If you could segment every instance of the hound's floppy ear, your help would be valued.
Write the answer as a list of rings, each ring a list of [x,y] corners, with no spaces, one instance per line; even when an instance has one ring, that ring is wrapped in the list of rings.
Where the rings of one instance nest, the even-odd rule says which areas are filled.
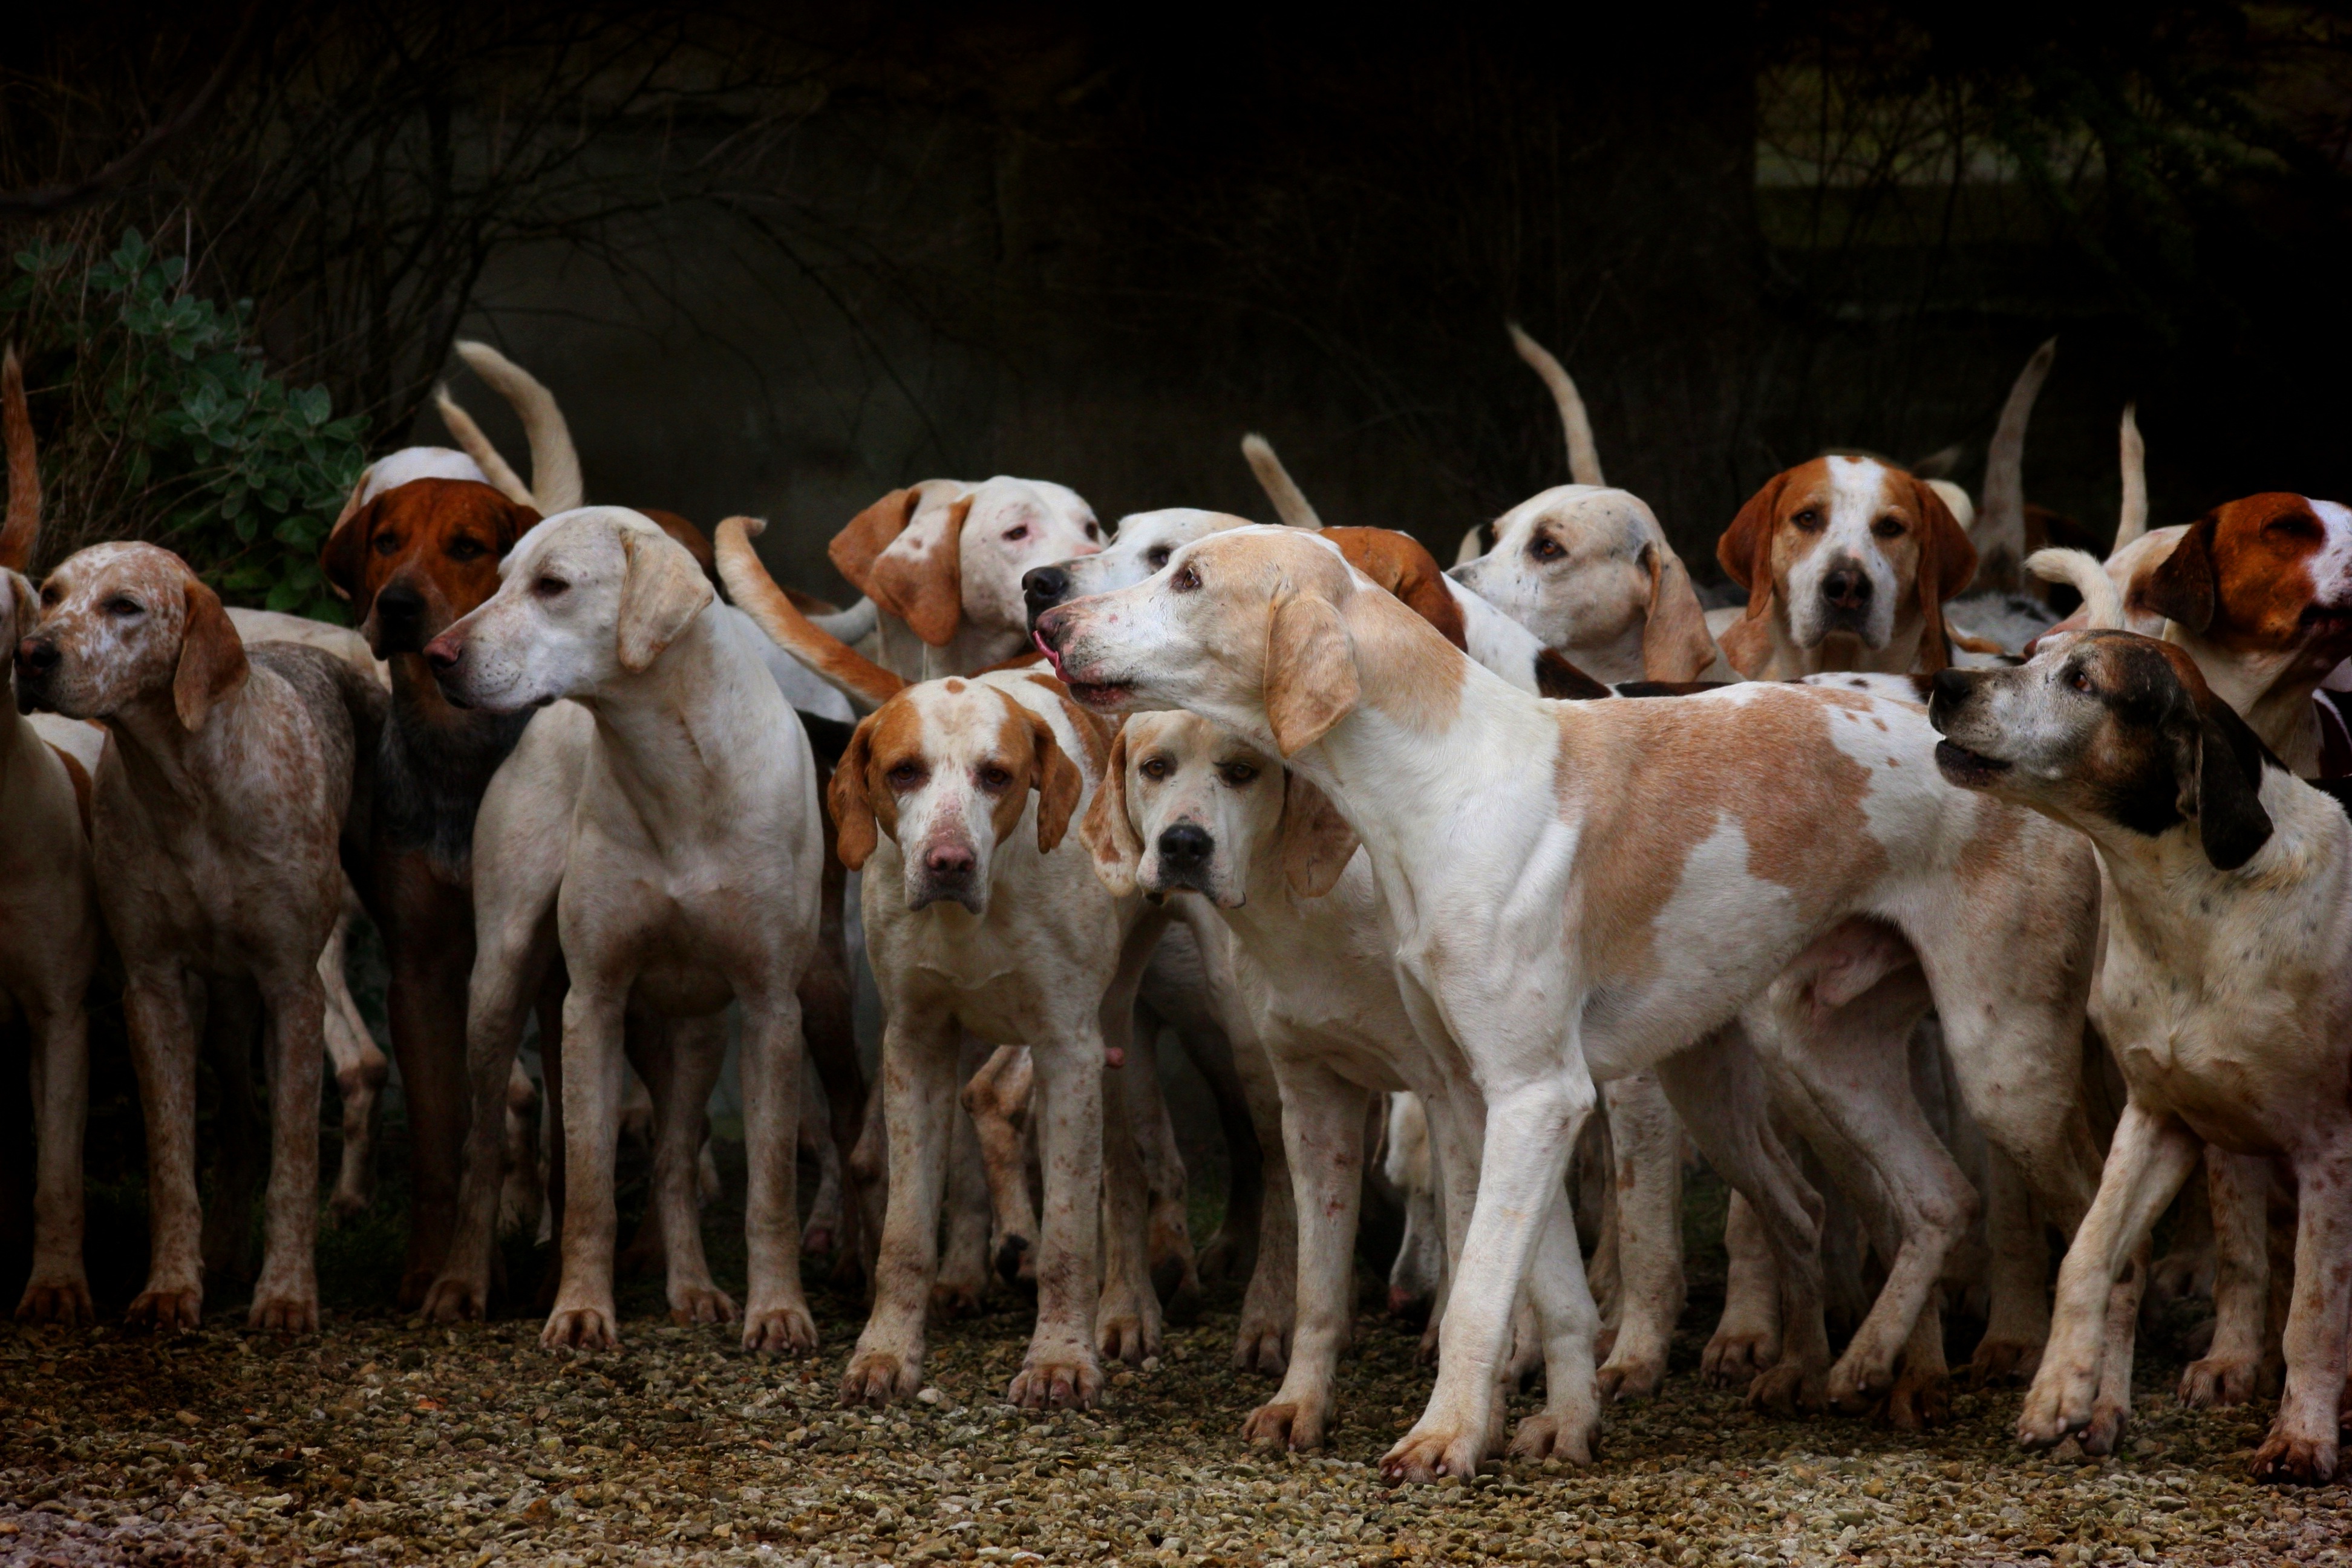
[[[509,501],[499,512],[497,530],[498,551],[501,559],[527,533],[542,520],[541,514],[533,507],[520,502]]]
[[[332,591],[341,599],[353,602],[363,588],[365,551],[381,512],[383,498],[380,496],[362,506],[357,503],[360,489],[356,488],[321,548],[319,563]]]
[[[1718,542],[1716,557],[1727,574],[1750,595],[1744,619],[1759,620],[1769,612],[1773,592],[1771,552],[1778,504],[1788,479],[1784,472],[1767,482],[1741,509]]]
[[[185,613],[173,686],[174,709],[184,729],[193,731],[200,729],[212,708],[236,692],[247,679],[248,665],[242,641],[216,594],[191,574],[185,581]]]
[[[1397,531],[1363,527],[1323,529],[1324,536],[1334,542],[1349,563],[1413,611],[1458,648],[1467,651],[1463,615],[1433,556],[1412,537]]]
[[[828,556],[841,574],[862,593],[871,595],[868,581],[875,561],[908,525],[922,494],[919,486],[892,490],[856,515],[828,544]]]
[[[1270,624],[1265,660],[1264,695],[1270,725],[1279,752],[1286,758],[1318,741],[1357,706],[1361,695],[1351,644],[1339,611],[1328,601],[1311,595],[1291,595],[1277,601]]]
[[[2179,792],[2176,809],[2197,819],[2201,848],[2216,869],[2233,870],[2246,864],[2271,837],[2274,825],[2258,797],[2265,754],[2262,743],[2240,716],[2225,703],[2209,696],[2200,700],[2186,693],[2163,727]]]
[[[1653,539],[1643,547],[1651,584],[1642,640],[1643,672],[1644,679],[1676,682],[1696,681],[1717,659],[1720,652],[1706,627],[1704,610],[1680,557],[1661,539]]]
[[[1310,898],[1324,897],[1335,886],[1359,845],[1358,835],[1318,787],[1296,772],[1286,772],[1279,856],[1286,884],[1295,895]]]
[[[864,587],[878,606],[898,616],[928,645],[940,647],[952,640],[960,625],[961,606],[961,536],[974,498],[966,495],[902,534],[876,560]]]
[[[858,872],[877,846],[880,828],[869,799],[868,768],[871,757],[871,735],[879,712],[866,717],[856,727],[825,788],[826,804],[836,828],[836,852],[845,868]]]
[[[617,636],[619,662],[626,672],[643,672],[717,595],[689,552],[666,535],[650,535],[632,528],[622,528],[620,537],[626,563],[618,614]]]
[[[2130,607],[2158,614],[2200,636],[2210,628],[2218,609],[2217,574],[2212,552],[2219,523],[2218,512],[2209,512],[2190,525],[2170,553],[2137,587]]]
[[[1038,848],[1041,853],[1051,853],[1062,841],[1085,790],[1085,775],[1056,742],[1052,729],[1043,717],[1024,707],[1021,710],[1027,721],[1035,752],[1032,778],[1038,794],[1037,820]]]
[[[1092,856],[1097,877],[1114,898],[1123,898],[1135,891],[1142,845],[1129,816],[1126,783],[1129,752],[1127,729],[1123,724],[1111,744],[1101,780],[1080,824],[1081,840]]]
[[[1934,673],[1949,666],[1949,649],[1940,605],[1966,590],[1976,575],[1978,557],[1973,542],[1936,487],[1915,479],[1911,482],[1920,528],[1916,586],[1924,623],[1917,665],[1920,673]]]

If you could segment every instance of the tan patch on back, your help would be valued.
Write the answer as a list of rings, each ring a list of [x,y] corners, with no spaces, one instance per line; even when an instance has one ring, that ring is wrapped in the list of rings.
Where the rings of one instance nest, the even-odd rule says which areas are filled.
[[[1584,952],[1594,984],[1638,983],[1667,963],[1705,963],[1705,954],[1657,952],[1655,921],[1680,887],[1690,855],[1728,818],[1745,837],[1748,875],[1790,890],[1801,906],[1819,906],[1885,873],[1885,849],[1861,827],[1871,773],[1832,742],[1830,707],[1868,708],[1866,698],[1808,688],[1803,693],[1739,701],[1676,698],[1562,709],[1554,784],[1560,816],[1580,826],[1576,876],[1585,893]]]

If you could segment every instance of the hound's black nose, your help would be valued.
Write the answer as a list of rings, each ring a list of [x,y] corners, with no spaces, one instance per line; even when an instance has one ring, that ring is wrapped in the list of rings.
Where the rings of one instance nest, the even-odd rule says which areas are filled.
[[[1948,711],[1965,701],[1969,693],[1971,682],[1968,675],[1959,668],[1948,668],[1936,673],[1931,679],[1930,703],[1931,714]]]
[[[1213,851],[1213,840],[1206,830],[1195,823],[1177,823],[1165,829],[1160,837],[1158,846],[1163,868],[1169,869],[1196,869],[1205,865]]]
[[[1869,605],[1873,590],[1869,576],[1858,567],[1841,565],[1832,569],[1823,578],[1822,591],[1826,601],[1833,607],[1845,610],[1861,610]]]
[[[16,656],[20,667],[32,673],[45,674],[56,668],[61,661],[61,654],[54,643],[43,638],[26,637],[20,643]]]
[[[396,583],[384,588],[375,597],[374,609],[386,653],[418,651],[418,636],[426,606],[424,596],[410,584]]]
[[[1067,573],[1058,566],[1048,565],[1032,569],[1024,577],[1023,585],[1027,614],[1033,629],[1038,616],[1046,610],[1061,603],[1067,597],[1070,586]]]

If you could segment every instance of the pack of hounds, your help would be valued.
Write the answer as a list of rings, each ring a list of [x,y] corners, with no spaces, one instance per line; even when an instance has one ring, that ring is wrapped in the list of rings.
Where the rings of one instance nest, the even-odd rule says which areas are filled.
[[[367,468],[322,550],[357,631],[234,608],[159,547],[99,544],[27,580],[40,524],[37,459],[13,354],[4,386],[10,477],[0,604],[16,700],[0,706],[0,1005],[28,1030],[37,1133],[37,1252],[20,1318],[89,1322],[80,1173],[91,988],[120,988],[146,1126],[152,1257],[132,1323],[194,1326],[210,1277],[250,1279],[255,1326],[313,1331],[322,1065],[331,1058],[346,1123],[332,1210],[366,1207],[383,1060],[342,984],[342,932],[363,909],[389,953],[389,1027],[413,1131],[404,1303],[447,1322],[490,1310],[502,1230],[548,1226],[545,1345],[616,1349],[615,1267],[659,1265],[678,1321],[737,1322],[747,1348],[814,1352],[802,1256],[836,1251],[872,1292],[840,1397],[883,1405],[922,1389],[927,1323],[1006,1282],[1034,1289],[1035,1324],[1010,1401],[1084,1407],[1210,1277],[1247,1278],[1234,1363],[1281,1381],[1240,1434],[1251,1444],[1314,1450],[1332,1430],[1365,1193],[1404,1207],[1390,1307],[1425,1317],[1430,1401],[1381,1462],[1395,1480],[1469,1475],[1494,1455],[1589,1463],[1609,1404],[1657,1390],[1684,1297],[1681,1184],[1694,1149],[1730,1188],[1727,1296],[1702,1367],[1759,1405],[1927,1425],[1948,1409],[1947,1315],[1982,1322],[1969,1377],[2027,1381],[2018,1441],[2111,1452],[2129,1421],[2135,1337],[2152,1300],[2210,1293],[2210,1342],[2181,1376],[2189,1405],[2280,1399],[2255,1474],[2312,1484],[2337,1475],[2352,1309],[2352,830],[2331,776],[2352,773],[2336,672],[2352,650],[2352,510],[2272,492],[2150,530],[2137,428],[2123,416],[2123,515],[2104,560],[2021,493],[2022,439],[2053,345],[2026,365],[1999,423],[1981,498],[1864,452],[1829,453],[1775,476],[1738,512],[1717,552],[1741,600],[1708,608],[1647,505],[1605,482],[1582,403],[1557,361],[1513,328],[1563,420],[1572,477],[1471,532],[1450,571],[1403,531],[1324,525],[1263,439],[1243,443],[1280,523],[1178,508],[1100,523],[1076,492],[1038,479],[925,480],[883,496],[832,539],[831,559],[864,596],[844,610],[775,584],[752,549],[761,523],[583,504],[580,464],[552,395],[485,344],[458,352],[524,418],[528,483],[443,391],[454,447],[406,447]],[[1171,1037],[1201,1067],[1232,1152],[1230,1214],[1196,1257],[1156,1052]],[[731,1034],[740,1046],[749,1279],[740,1302],[715,1282],[700,1238],[709,1101]],[[652,1148],[651,1212],[616,1256],[615,1149],[633,1119]],[[199,1042],[226,1085],[210,1204],[197,1197]],[[882,1002],[879,1074],[861,1070],[851,1005],[862,963]],[[1508,1430],[1506,1395],[1540,1373],[1542,1407]],[[517,1066],[535,1016],[545,1089]],[[800,1159],[823,1173],[804,1225]]]

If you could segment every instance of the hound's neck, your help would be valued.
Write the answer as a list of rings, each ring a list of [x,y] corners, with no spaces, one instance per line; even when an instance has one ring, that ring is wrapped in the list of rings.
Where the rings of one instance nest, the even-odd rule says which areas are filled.
[[[2227,938],[2237,928],[2223,926],[2218,917],[2234,902],[2258,897],[2283,918],[2291,914],[2296,892],[2319,877],[2345,875],[2347,847],[2352,847],[2352,826],[2334,801],[2306,787],[2280,768],[2265,767],[2259,798],[2273,822],[2273,833],[2252,858],[2236,870],[2219,870],[2205,858],[2197,823],[2188,820],[2151,837],[2103,819],[2075,824],[2090,834],[2118,900],[2110,913],[2118,931],[2137,945],[2189,971],[2206,967],[2203,959],[2217,934]],[[2243,954],[2233,950],[2211,954],[2223,966],[2242,963]]]
[[[764,757],[730,742],[760,711],[758,684],[775,689],[765,668],[727,640],[720,621],[723,606],[709,605],[640,674],[624,675],[574,698],[594,716],[603,762],[642,821],[657,836],[698,837],[708,827],[733,822],[737,805],[758,792]]]
[[[218,785],[236,772],[216,767],[216,759],[244,752],[250,719],[252,684],[260,672],[253,671],[240,689],[209,709],[200,727],[192,732],[182,724],[169,688],[100,720],[114,739],[116,752],[141,800],[152,801],[168,798],[197,810],[219,796]]]

